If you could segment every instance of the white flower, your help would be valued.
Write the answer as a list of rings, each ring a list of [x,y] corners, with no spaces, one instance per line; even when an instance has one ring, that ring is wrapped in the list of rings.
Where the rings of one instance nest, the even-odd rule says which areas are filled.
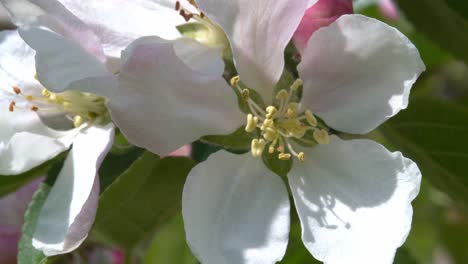
[[[224,30],[229,40],[241,82],[251,90],[256,90],[270,106],[262,110],[249,98],[251,113],[248,117],[247,131],[260,126],[262,137],[252,142],[252,154],[258,156],[268,149],[281,159],[298,157],[287,177],[302,226],[304,244],[316,258],[327,263],[391,263],[396,249],[404,242],[410,228],[412,212],[411,202],[418,193],[421,175],[417,165],[397,152],[391,153],[379,144],[368,140],[344,141],[330,133],[328,127],[316,121],[312,112],[323,119],[330,128],[350,133],[365,134],[407,107],[410,88],[424,68],[417,49],[399,31],[379,21],[359,15],[345,15],[330,25],[315,32],[304,51],[298,69],[300,79],[290,88],[297,89],[303,81],[303,94],[301,104],[291,103],[287,90],[273,95],[273,87],[279,79],[284,67],[283,52],[311,1],[304,0],[284,1],[240,0],[223,1],[199,0],[199,19],[210,19]],[[204,135],[230,133],[243,123],[232,88],[222,78],[224,66],[216,51],[187,39],[170,41],[155,37],[146,37],[133,42],[123,53],[118,86],[114,94],[108,97],[112,117],[131,141],[163,155]],[[183,198],[183,212],[188,243],[201,263],[274,263],[283,257],[288,241],[290,208],[287,190],[281,179],[265,167],[260,158],[252,158],[251,154],[235,155],[221,150],[193,169],[186,182]],[[321,144],[311,148],[295,149],[294,140],[309,141],[304,135],[310,130],[314,132],[313,140]],[[233,78],[232,85],[238,88],[239,78]],[[241,90],[247,99],[249,91]],[[151,124],[141,131],[142,124]]]
[[[2,33],[1,43],[0,80],[4,94],[2,101],[4,111],[0,111],[0,121],[5,128],[0,134],[0,175],[13,175],[27,171],[58,155],[73,145],[60,174],[41,212],[33,239],[33,245],[48,255],[67,253],[78,247],[85,238],[94,220],[99,192],[97,171],[113,140],[114,126],[110,122],[104,96],[114,93],[115,80],[114,73],[119,71],[120,51],[138,37],[150,34],[157,34],[170,39],[181,36],[174,26],[186,22],[175,10],[175,0],[154,1],[150,0],[128,1],[124,0],[112,1],[0,0],[7,9],[12,20],[18,27],[19,37],[17,32]],[[56,117],[62,118],[58,124],[62,130],[58,132]]]
[[[85,238],[94,220],[99,194],[99,181],[97,175],[97,170],[112,144],[115,126],[109,123],[103,98],[77,92],[53,93],[45,89],[34,77],[34,51],[25,44],[16,31],[5,31],[0,33],[0,92],[2,96],[0,100],[0,121],[4,129],[0,135],[0,175],[13,175],[22,173],[35,167],[65,151],[73,145],[40,214],[33,238],[33,245],[48,255],[52,255],[70,252],[80,245]],[[64,129],[59,131],[48,126]]]

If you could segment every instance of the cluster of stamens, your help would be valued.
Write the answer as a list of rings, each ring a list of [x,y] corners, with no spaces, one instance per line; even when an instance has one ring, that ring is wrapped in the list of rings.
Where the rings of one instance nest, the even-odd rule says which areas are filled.
[[[44,114],[63,114],[72,122],[75,127],[79,127],[85,122],[102,122],[107,115],[107,109],[105,105],[105,99],[93,94],[76,91],[67,91],[60,93],[54,93],[44,88],[39,96],[35,95],[24,94],[21,88],[16,86],[12,88],[15,95],[20,97],[25,101],[27,106],[19,106],[16,100],[11,101],[8,106],[8,110],[11,112],[18,110],[27,110],[37,112]]]
[[[263,109],[250,97],[250,90],[239,87],[239,76],[231,78],[231,85],[237,89],[249,107],[250,112],[247,116],[245,131],[251,133],[259,129],[261,137],[251,140],[251,152],[254,157],[258,157],[262,155],[266,148],[271,155],[276,154],[278,159],[283,160],[289,160],[293,156],[303,162],[305,158],[305,153],[296,151],[291,142],[293,139],[310,146],[318,144],[329,144],[329,134],[327,128],[319,123],[316,118],[310,110],[301,112],[300,104],[292,101],[293,96],[302,85],[302,80],[298,79],[291,86],[289,90],[283,89],[276,94],[276,105],[270,105]],[[312,139],[305,138],[308,131],[311,131]]]
[[[190,19],[194,18],[198,18],[202,19],[206,17],[205,16],[204,13],[200,11],[198,14],[192,12],[186,9],[181,5],[179,1],[176,1],[175,8],[175,10],[179,12],[179,16],[180,14],[185,20],[187,23]],[[188,2],[198,10],[198,7],[194,0],[188,0]]]

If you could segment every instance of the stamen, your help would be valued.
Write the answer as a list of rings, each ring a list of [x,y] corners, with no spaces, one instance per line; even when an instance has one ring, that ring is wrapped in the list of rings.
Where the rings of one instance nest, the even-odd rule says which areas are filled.
[[[271,105],[267,107],[266,110],[267,113],[266,116],[267,119],[273,119],[277,113],[278,112],[277,108]]]
[[[243,89],[241,93],[243,99],[246,101],[250,98],[250,91],[247,89]]]
[[[278,159],[283,160],[290,160],[291,156],[291,154],[287,153],[279,153],[278,155]]]
[[[318,123],[317,120],[310,110],[307,110],[305,113],[305,115],[306,119],[309,124],[310,125],[314,127],[316,127]]]
[[[304,152],[300,152],[297,156],[298,159],[302,162],[306,161],[305,160],[305,156]]]
[[[327,131],[323,129],[318,129],[314,131],[313,134],[314,139],[320,144],[325,145],[323,144],[328,144],[330,140],[329,141],[329,136]]]
[[[15,86],[13,88],[14,92],[18,95],[19,94],[21,94],[21,89],[19,87]]]
[[[303,81],[301,79],[298,79],[291,85],[290,89],[293,91],[297,91],[299,87],[303,85]]]
[[[233,77],[232,77],[230,81],[231,86],[236,87],[238,83],[240,80],[240,76],[238,75]]]
[[[9,110],[10,112],[14,112],[15,106],[16,106],[16,102],[15,101],[11,101],[13,102],[10,102],[9,106]]]
[[[33,106],[29,109],[31,109],[31,111],[37,112],[39,109],[37,106]]]
[[[191,13],[186,12],[184,9],[181,9],[179,13],[185,20],[187,22],[192,18],[193,18],[194,15]]]
[[[253,139],[251,143],[251,152],[253,157],[257,157],[261,156],[264,150],[266,143],[263,139]]]
[[[75,128],[76,126],[76,128],[80,126],[81,126],[81,125],[83,122],[83,117],[79,115],[76,115],[73,120],[73,124]]]
[[[179,11],[180,7],[180,2],[178,1],[176,1],[175,8],[176,11]]]
[[[246,132],[252,132],[256,129],[258,122],[258,118],[253,116],[252,114],[248,114],[247,117],[247,123],[245,129]]]

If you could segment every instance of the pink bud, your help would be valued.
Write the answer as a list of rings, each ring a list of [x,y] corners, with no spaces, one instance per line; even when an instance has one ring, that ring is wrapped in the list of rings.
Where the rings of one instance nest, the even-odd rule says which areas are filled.
[[[347,14],[353,14],[353,9],[352,0],[319,0],[305,12],[304,16],[293,37],[293,40],[296,47],[301,54],[305,48],[309,39],[315,31],[322,27],[327,26],[333,22],[342,15]]]
[[[398,20],[399,18],[398,10],[397,9],[393,1],[394,0],[380,0],[378,4],[379,8],[379,9],[384,16],[391,20]]]

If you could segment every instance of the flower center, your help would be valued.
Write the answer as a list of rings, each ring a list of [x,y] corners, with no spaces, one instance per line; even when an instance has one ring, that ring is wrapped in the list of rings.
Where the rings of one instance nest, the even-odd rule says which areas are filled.
[[[245,128],[246,132],[253,133],[259,129],[261,137],[252,140],[251,145],[251,152],[254,157],[258,157],[262,155],[265,149],[268,149],[268,154],[277,156],[279,160],[288,160],[293,156],[303,162],[305,158],[305,153],[296,151],[293,146],[293,141],[302,145],[313,146],[319,144],[329,144],[329,135],[328,128],[319,122],[310,110],[302,111],[299,103],[292,101],[293,94],[297,92],[302,85],[302,80],[298,79],[290,86],[288,90],[284,89],[280,90],[276,95],[275,104],[270,105],[263,109],[250,98],[250,89],[241,89],[239,85],[239,76],[231,78],[231,85],[239,90],[242,96],[249,106],[250,112],[247,116],[247,120]]]
[[[17,99],[22,99],[23,103],[24,104],[18,105],[19,100],[12,100],[8,106],[10,113],[18,109],[26,109],[44,114],[62,114],[70,120],[76,128],[85,123],[97,122],[102,123],[108,121],[108,112],[105,103],[105,99],[94,94],[75,91],[67,91],[60,93],[54,93],[44,88],[41,93],[41,95],[31,95],[23,93],[19,87],[12,87]]]

